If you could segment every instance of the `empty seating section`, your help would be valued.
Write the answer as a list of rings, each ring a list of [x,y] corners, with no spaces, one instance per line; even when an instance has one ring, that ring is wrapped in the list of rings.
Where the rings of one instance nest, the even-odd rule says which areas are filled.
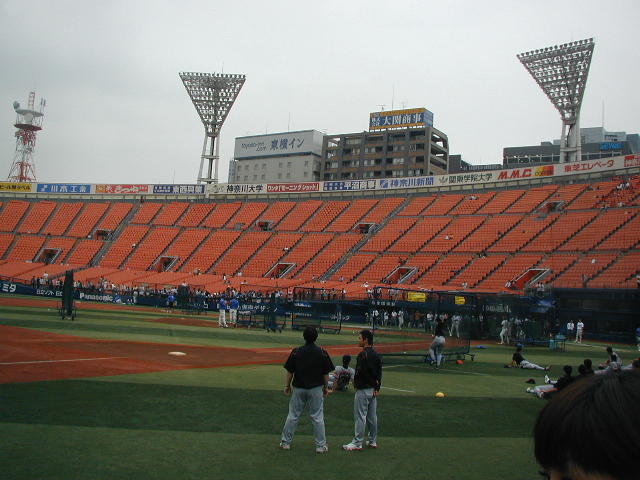
[[[519,198],[512,206],[505,211],[505,213],[529,213],[533,212],[553,194],[557,190],[557,186],[551,185],[527,190],[524,195]]]
[[[132,224],[150,224],[153,218],[157,215],[159,210],[162,208],[163,204],[156,202],[145,202],[140,205],[134,215],[131,221]]]
[[[348,201],[327,201],[324,205],[311,216],[307,223],[300,228],[300,231],[307,232],[320,232],[325,230],[327,226],[332,222],[349,206],[350,202]]]
[[[386,251],[388,247],[406,232],[410,230],[416,222],[417,218],[405,217],[398,217],[390,220],[381,230],[376,232],[365,244],[360,250],[366,252],[382,252]]]
[[[596,248],[596,250],[625,250],[637,246],[640,241],[640,215],[636,214],[632,219],[622,225],[619,229],[615,231],[600,244]],[[628,214],[627,218],[631,216]]]
[[[14,234],[10,233],[0,233],[0,258],[4,257],[5,254],[10,246],[13,242],[15,238]]]
[[[434,202],[437,197],[434,195],[430,196],[419,196],[412,199],[409,202],[398,214],[402,216],[416,216],[421,214],[430,204]]]
[[[554,253],[541,261],[535,268],[548,269],[550,274],[542,280],[542,283],[549,284],[553,283],[553,280],[561,274],[578,260],[579,255],[574,253],[564,254]]]
[[[429,269],[440,259],[440,254],[416,254],[404,263],[404,266],[408,268],[416,268],[416,273],[412,275],[409,279],[409,283],[415,283],[418,278],[419,278]]]
[[[486,277],[505,261],[506,255],[498,254],[477,258],[459,274],[449,280],[450,281],[446,284],[455,289],[473,287]]]
[[[188,228],[181,232],[179,236],[175,240],[168,248],[164,255],[168,257],[176,257],[178,260],[171,269],[177,271],[180,267],[190,256],[210,233],[210,230],[202,229]]]
[[[152,266],[157,258],[167,247],[172,241],[178,233],[180,229],[173,227],[155,227],[149,233],[137,246],[124,267],[137,270],[147,270]]]
[[[220,230],[215,232],[201,244],[201,246],[195,250],[191,257],[179,270],[182,272],[193,272],[206,273],[218,259],[237,239],[242,232],[236,231],[226,231]],[[221,275],[226,272],[219,271]]]
[[[81,239],[76,245],[72,251],[68,255],[65,262],[72,265],[90,265],[95,257],[104,245],[104,241],[93,239]]]
[[[343,265],[332,275],[331,280],[337,281],[342,279],[346,282],[349,282],[355,279],[360,272],[365,268],[375,259],[377,255],[373,253],[356,253],[349,258],[344,265]]]
[[[370,199],[357,199],[349,206],[348,206],[336,220],[328,226],[325,231],[334,232],[346,232],[351,230],[355,227],[357,223],[364,223],[363,218],[378,202],[378,200]]]
[[[225,226],[241,206],[241,202],[233,202],[231,203],[223,203],[217,204],[215,208],[203,222],[201,226],[209,228],[221,228]]]
[[[597,216],[597,212],[591,211],[580,211],[568,215],[564,214],[557,216],[557,220],[554,222],[544,231],[522,249],[523,252],[530,252],[534,251],[545,252],[551,252],[573,235],[580,231],[583,227]]]
[[[259,202],[247,202],[242,204],[242,205],[235,215],[231,218],[226,228],[235,229],[240,229],[245,230],[253,226],[254,222],[267,207],[267,203]]]
[[[478,194],[474,194],[466,195],[462,201],[449,213],[452,215],[467,215],[474,214],[490,200],[495,196],[496,192],[487,192],[489,193]]]
[[[112,245],[100,262],[100,266],[119,268],[123,262],[137,246],[140,241],[145,235],[149,229],[149,226],[137,225],[128,225],[122,232],[116,241]]]
[[[603,206],[604,198],[609,195],[619,182],[613,181],[609,181],[605,182],[599,182],[590,185],[566,208],[570,210],[598,208]]]
[[[633,251],[619,258],[607,269],[594,279],[589,282],[589,286],[593,288],[637,288],[637,284],[635,276],[640,273],[640,251]]]
[[[522,220],[523,215],[513,214],[509,215],[497,215],[489,218],[472,234],[468,236],[452,250],[456,252],[471,252],[480,253],[487,249],[490,245],[499,240],[502,235],[510,229],[517,223]]]
[[[573,252],[571,251],[585,252],[592,249],[612,232],[623,224],[630,218],[630,214],[622,210],[617,210],[602,211],[598,217],[576,234],[564,244],[559,247],[557,251],[562,251]]]
[[[425,288],[429,288],[440,287],[448,282],[451,278],[459,273],[474,257],[468,254],[450,254],[442,258],[425,273],[416,280],[415,284]]]
[[[274,277],[301,282],[329,280],[358,284],[401,283],[414,288],[514,292],[537,280],[530,268],[549,270],[540,281],[561,288],[635,288],[635,275],[640,274],[640,207],[640,177],[634,177],[622,188],[623,177],[587,184],[556,185],[495,191],[429,194],[424,196],[314,200],[258,201],[249,200],[193,203],[185,201],[106,201],[8,200],[0,203],[0,234],[1,272],[27,276],[40,270],[39,262],[72,265],[76,270],[95,264],[110,271],[108,280],[117,283],[172,282],[183,278],[193,285],[193,273],[202,274],[202,284],[215,288],[225,288],[220,276],[242,275],[249,282],[275,283]],[[7,265],[13,262],[34,262],[27,270]],[[358,225],[375,225],[368,233]]]
[[[526,216],[523,220],[502,236],[500,240],[486,250],[489,252],[506,252],[513,253],[519,250],[543,230],[549,226],[557,217],[557,213],[546,217],[534,216]]]
[[[278,225],[281,220],[287,215],[296,204],[295,202],[275,202],[270,204],[266,210],[262,213],[258,219],[258,221],[264,222],[268,222],[271,229]]]
[[[184,227],[196,227],[200,225],[204,219],[211,211],[215,207],[215,203],[197,203],[195,204],[191,204],[189,208],[182,218],[178,222],[175,226]]]
[[[32,204],[31,208],[25,217],[17,230],[17,233],[30,233],[35,234],[39,233],[42,227],[51,216],[58,204],[56,202],[48,201],[40,201]]]
[[[458,216],[449,225],[422,247],[421,251],[426,252],[438,252],[447,253],[452,250],[455,246],[470,235],[477,227],[483,223],[486,217],[482,216]]]
[[[4,208],[0,216],[0,231],[9,232],[15,232],[18,224],[31,204],[25,201],[12,200],[4,204]]]
[[[43,229],[42,233],[46,235],[59,236],[63,235],[84,205],[83,203],[61,203],[51,219]]]
[[[318,200],[309,200],[297,204],[275,228],[276,231],[298,231],[303,224],[320,208],[323,202]]]
[[[508,190],[499,192],[488,202],[475,213],[484,214],[497,214],[502,213],[521,197],[525,193],[524,190]]]
[[[171,226],[175,225],[178,219],[183,215],[189,204],[185,202],[173,202],[163,206],[162,210],[157,215],[153,221],[153,225],[164,226]]]
[[[411,229],[406,233],[387,250],[390,252],[405,252],[414,253],[418,251],[425,243],[429,241],[451,222],[450,217],[434,217],[432,218],[423,218]]]
[[[286,275],[286,278],[299,278],[298,273],[306,266],[309,261],[325,248],[327,244],[333,240],[336,234],[328,233],[311,233],[304,236],[297,244],[281,261],[295,264],[295,268],[290,273]],[[302,278],[307,278],[311,279],[313,277],[306,277],[302,274]]]
[[[299,275],[304,275],[305,278],[319,278],[323,275],[352,249],[362,238],[361,234],[353,233],[347,233],[341,235],[335,236],[331,242],[319,252],[317,256],[311,260]]]
[[[618,254],[597,254],[589,253],[581,258],[573,265],[557,277],[554,281],[554,286],[558,287],[579,288],[588,286],[588,282],[600,272],[610,265],[616,258]]]
[[[542,254],[516,254],[506,259],[503,264],[485,278],[474,285],[480,289],[493,290],[502,290],[506,288],[507,282],[512,282],[542,260]]]
[[[550,197],[548,201],[557,201],[562,203],[562,208],[565,209],[572,203],[574,199],[578,197],[582,192],[587,189],[587,184],[573,184],[559,187],[555,194]]]
[[[375,283],[379,283],[384,282],[385,278],[395,271],[395,269],[402,265],[403,257],[395,255],[382,255],[377,258],[362,272],[358,278],[359,281],[365,281]]]
[[[122,223],[134,206],[130,203],[122,202],[114,202],[104,218],[99,224],[97,228],[104,231],[111,232],[115,231]]]
[[[40,250],[46,238],[41,235],[27,235],[19,235],[9,253],[10,259],[13,260],[25,261],[29,262],[34,261],[35,257]]]
[[[245,272],[241,268],[250,257],[256,253],[269,238],[272,233],[266,232],[245,232],[234,245],[233,244],[214,266],[215,270],[219,273],[225,273],[228,275],[233,275],[239,271]]]
[[[90,235],[98,221],[100,220],[109,207],[109,203],[87,203],[67,233],[67,237],[86,238]]]
[[[42,249],[54,250],[58,250],[59,252],[51,262],[52,263],[60,264],[64,262],[66,257],[73,247],[76,241],[76,238],[60,237],[48,237]],[[39,261],[45,261],[42,257],[41,259],[36,259]]]
[[[394,197],[381,199],[376,206],[362,219],[362,223],[367,223],[380,224],[387,219],[387,217],[401,205],[405,202],[406,198]]]
[[[264,277],[272,268],[276,262],[293,248],[303,235],[299,233],[277,233],[271,235],[271,237],[265,245],[249,261],[242,270],[244,276],[255,277]]]
[[[423,211],[423,215],[432,216],[445,215],[449,213],[457,204],[463,200],[464,195],[458,194],[442,194],[432,203]]]

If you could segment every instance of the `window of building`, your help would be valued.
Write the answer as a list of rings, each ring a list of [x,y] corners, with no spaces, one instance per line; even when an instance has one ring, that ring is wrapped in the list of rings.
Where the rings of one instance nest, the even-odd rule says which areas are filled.
[[[360,145],[362,140],[361,139],[360,137],[356,138],[348,138],[345,140],[345,144],[348,145]]]
[[[303,177],[308,177],[308,172],[306,171],[303,172]]]
[[[265,170],[266,168],[266,163],[263,163],[262,166],[262,170]]]
[[[277,177],[279,178],[277,179],[281,179],[282,177],[282,173],[278,173]]]
[[[345,167],[350,167],[352,166],[352,162],[350,161],[343,161],[342,164],[343,169]]]
[[[253,180],[256,181],[258,177],[256,177],[258,176],[254,174],[253,176]]]
[[[393,158],[393,165],[403,165],[405,162],[405,158],[403,157],[399,157],[397,158]]]
[[[364,166],[371,166],[375,165],[375,159],[363,159],[362,164]]]
[[[366,140],[367,140],[368,143],[372,143],[381,142],[383,141],[383,136],[377,135],[375,136],[368,136]]]
[[[352,151],[352,155],[359,155],[361,151],[361,149],[359,148],[353,148]]]
[[[326,154],[326,158],[329,159],[335,156],[336,155],[336,151],[334,150],[327,150]]]
[[[424,150],[425,148],[425,144],[423,143],[418,143],[416,144],[415,145],[415,150]]]
[[[248,182],[248,175],[245,175],[244,177],[244,181],[247,182]]]
[[[254,171],[258,169],[258,164],[254,164]]]
[[[304,166],[307,167],[309,166],[309,161],[307,160],[304,161]]]
[[[244,169],[246,170],[244,171],[248,171],[249,169],[249,165],[245,165]]]
[[[283,167],[283,162],[279,162],[278,167],[281,168]]]
[[[363,178],[373,178],[375,172],[373,171],[367,171],[363,172]]]
[[[381,146],[376,146],[375,148],[375,152],[378,153],[379,153],[383,151],[383,147]]]
[[[265,174],[261,174],[261,180],[265,180]]]
[[[291,168],[292,163],[290,161],[288,162],[287,163],[287,168]]]
[[[286,178],[289,179],[291,176],[290,172],[287,172],[286,174]]]
[[[393,170],[392,172],[392,176],[395,177],[400,177],[404,176],[404,171],[402,170]]]
[[[425,159],[424,156],[416,156],[415,159],[415,163],[424,163]]]
[[[389,165],[393,164],[393,160],[395,159],[391,158],[386,158],[385,162],[388,166]]]
[[[338,163],[337,161],[334,161],[330,162],[330,168],[333,169],[337,169],[338,167]]]
[[[344,148],[343,150],[343,154],[346,155],[350,155],[352,150],[351,148]]]

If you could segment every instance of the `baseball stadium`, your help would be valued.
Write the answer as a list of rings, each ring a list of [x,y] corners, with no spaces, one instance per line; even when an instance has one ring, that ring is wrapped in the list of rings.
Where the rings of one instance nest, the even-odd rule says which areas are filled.
[[[351,175],[300,182],[220,183],[217,179],[219,131],[245,81],[244,75],[185,73],[179,74],[206,130],[197,184],[56,184],[36,182],[30,172],[31,155],[42,116],[31,97],[26,109],[14,104],[21,147],[8,181],[0,183],[0,405],[2,477],[12,479],[183,478],[281,479],[306,474],[331,479],[350,478],[366,465],[369,478],[427,478],[439,479],[538,478],[531,430],[544,401],[525,392],[528,383],[544,384],[543,373],[505,368],[518,344],[531,362],[549,367],[555,379],[565,365],[580,365],[585,358],[606,359],[605,346],[613,344],[627,364],[638,356],[635,334],[640,303],[640,154],[634,152],[587,158],[581,154],[577,118],[593,46],[592,40],[524,53],[519,58],[563,115],[563,135],[558,163],[448,174],[437,146],[426,155],[424,174],[380,178]],[[357,357],[359,330],[371,328],[384,365],[378,404],[379,448],[347,453],[339,448],[353,436],[353,387],[330,393],[323,403],[329,451],[321,456],[314,451],[311,421],[303,415],[289,452],[277,447],[287,411],[284,362],[308,325],[319,330],[318,342],[339,366],[345,353]],[[425,144],[442,138],[422,113],[372,115],[371,145],[391,153],[399,134]],[[557,79],[548,72],[549,62],[561,57],[578,80],[559,98]],[[338,143],[325,142],[321,162],[353,153],[354,139],[344,135]],[[437,317],[446,325],[446,342],[435,358],[429,354]],[[579,323],[579,337],[567,324]],[[424,456],[439,460],[426,467]]]

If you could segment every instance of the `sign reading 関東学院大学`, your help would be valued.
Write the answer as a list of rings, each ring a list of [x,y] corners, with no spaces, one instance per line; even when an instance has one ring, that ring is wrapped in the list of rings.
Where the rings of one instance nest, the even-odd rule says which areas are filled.
[[[377,130],[393,128],[420,127],[433,126],[433,113],[423,108],[410,109],[376,112],[370,113],[369,130]]]

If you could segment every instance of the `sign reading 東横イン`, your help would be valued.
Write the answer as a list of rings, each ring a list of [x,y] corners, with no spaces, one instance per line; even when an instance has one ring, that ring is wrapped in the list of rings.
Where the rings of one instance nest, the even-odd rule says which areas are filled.
[[[433,113],[423,108],[414,108],[416,109],[395,110],[370,113],[369,130],[377,130],[393,128],[416,127],[424,127],[433,125]]]

